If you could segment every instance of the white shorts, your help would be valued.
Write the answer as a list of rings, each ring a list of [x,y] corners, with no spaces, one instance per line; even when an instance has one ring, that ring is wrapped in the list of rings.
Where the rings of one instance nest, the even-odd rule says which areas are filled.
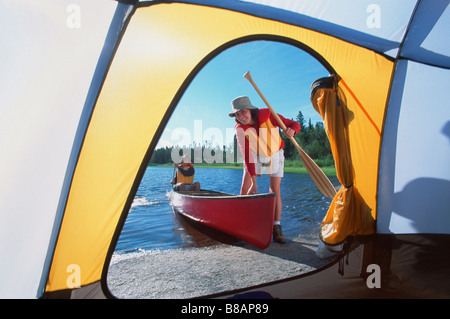
[[[285,150],[281,149],[271,157],[257,156],[254,152],[253,154],[255,161],[255,171],[257,175],[261,175],[265,173],[267,176],[274,177],[284,177],[284,151]]]

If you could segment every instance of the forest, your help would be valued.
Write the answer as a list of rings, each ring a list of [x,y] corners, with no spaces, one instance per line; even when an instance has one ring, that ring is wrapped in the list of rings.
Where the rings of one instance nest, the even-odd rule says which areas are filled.
[[[213,146],[211,142],[205,141],[204,145],[196,144],[180,147],[180,146],[159,148],[154,151],[149,164],[170,164],[180,158],[186,150],[190,150],[193,163],[203,163],[207,164],[218,163],[234,164],[243,162],[242,157],[238,148],[236,136],[235,135],[233,144],[220,146]],[[321,167],[329,166],[333,166],[334,162],[331,151],[330,145],[322,122],[318,122],[313,125],[310,118],[307,124],[300,110],[295,120],[301,125],[301,129],[294,137],[298,143],[309,156]],[[285,144],[284,151],[285,159],[287,163],[292,162],[302,165],[300,157],[296,149],[290,140],[282,134],[280,134]]]

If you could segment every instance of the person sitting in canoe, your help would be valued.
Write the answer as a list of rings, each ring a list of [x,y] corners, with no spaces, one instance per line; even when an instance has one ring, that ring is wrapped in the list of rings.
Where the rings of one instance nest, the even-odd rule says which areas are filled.
[[[280,220],[282,207],[280,191],[281,180],[284,174],[284,143],[279,134],[279,125],[276,119],[267,108],[259,109],[251,104],[250,99],[246,96],[236,97],[232,102],[232,112],[228,115],[235,118],[236,122],[235,129],[240,150],[244,158],[245,165],[243,175],[240,193],[245,195],[257,193],[257,184],[256,177],[261,175],[263,171],[270,177],[270,193],[277,193],[273,231],[273,238],[276,243],[285,243],[286,241],[282,233]],[[300,129],[300,124],[294,121],[278,115],[287,128],[283,133],[289,138],[295,135]]]
[[[176,175],[174,173],[174,178],[171,182],[171,184],[175,184],[174,190],[179,191],[200,191],[200,182],[194,182],[195,169],[191,164],[190,158],[184,155],[182,159],[182,163],[180,164],[174,163],[174,167],[177,168]]]

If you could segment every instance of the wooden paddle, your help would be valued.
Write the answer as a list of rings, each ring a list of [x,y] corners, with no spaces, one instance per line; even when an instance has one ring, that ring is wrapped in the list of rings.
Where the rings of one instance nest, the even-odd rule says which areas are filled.
[[[320,168],[298,144],[294,137],[289,138],[298,151],[301,158],[303,162],[305,167],[310,175],[313,181],[324,196],[331,198],[333,198],[336,193],[336,189],[328,178]],[[250,72],[244,73],[244,76],[253,86],[278,122],[283,131],[285,131],[286,127],[277,114],[263,95],[251,77]]]
[[[175,176],[177,167],[174,165],[173,176],[172,182],[173,181],[175,181]],[[171,184],[173,190],[173,188],[174,188],[176,184]]]

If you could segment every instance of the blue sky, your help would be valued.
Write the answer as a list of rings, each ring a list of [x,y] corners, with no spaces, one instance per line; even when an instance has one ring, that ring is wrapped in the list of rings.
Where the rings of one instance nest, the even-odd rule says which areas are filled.
[[[248,70],[259,88],[276,112],[288,118],[295,119],[299,111],[303,113],[306,123],[310,117],[313,123],[321,120],[309,101],[311,83],[317,79],[328,75],[328,71],[314,58],[304,51],[287,44],[267,41],[255,41],[233,47],[221,53],[207,64],[194,79],[186,91],[169,121],[157,147],[178,144],[182,146],[194,141],[198,143],[206,139],[214,144],[227,145],[231,142],[234,131],[234,119],[227,116],[231,109],[231,102],[236,96],[248,95],[252,104],[260,108],[265,108],[266,106],[253,87],[243,76]]]

